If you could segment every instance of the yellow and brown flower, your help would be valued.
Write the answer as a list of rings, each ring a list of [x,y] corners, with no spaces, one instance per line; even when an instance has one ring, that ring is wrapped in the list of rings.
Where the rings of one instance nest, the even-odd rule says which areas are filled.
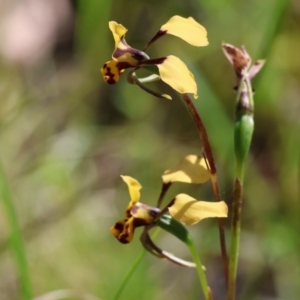
[[[124,26],[113,21],[109,22],[109,27],[112,32],[115,42],[115,48],[112,56],[113,60],[106,62],[101,69],[102,74],[105,82],[112,84],[117,83],[124,70],[128,68],[132,69],[128,76],[128,81],[139,86],[146,91],[158,97],[170,99],[170,96],[151,91],[142,84],[160,79],[172,87],[172,88],[180,93],[193,93],[195,98],[197,97],[197,86],[193,75],[182,61],[178,57],[171,55],[159,58],[151,59],[145,52],[151,44],[164,35],[169,34],[176,36],[194,46],[204,46],[208,45],[206,29],[198,23],[192,17],[186,18],[178,16],[173,16],[168,22],[164,24],[153,38],[152,38],[143,51],[130,47],[125,40],[125,35],[127,30]],[[146,78],[140,80],[135,75],[135,71],[140,68],[145,68],[155,66],[158,70],[154,77],[152,75]]]

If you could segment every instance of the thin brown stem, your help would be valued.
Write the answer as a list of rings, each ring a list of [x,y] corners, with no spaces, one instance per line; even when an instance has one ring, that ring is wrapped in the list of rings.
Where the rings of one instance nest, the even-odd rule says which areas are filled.
[[[157,208],[161,208],[160,207],[166,194],[172,183],[171,182],[169,183],[163,183],[162,186],[161,192],[157,202]]]
[[[220,197],[219,192],[217,178],[217,172],[214,160],[212,151],[208,137],[207,132],[201,117],[194,104],[188,94],[183,94],[183,99],[193,120],[195,124],[201,141],[203,146],[205,156],[209,165],[210,172],[211,176],[211,180],[215,201],[218,202],[220,201]],[[222,219],[218,218],[219,235],[220,239],[220,244],[225,275],[226,285],[228,285],[228,262],[226,246],[225,233],[223,221]]]

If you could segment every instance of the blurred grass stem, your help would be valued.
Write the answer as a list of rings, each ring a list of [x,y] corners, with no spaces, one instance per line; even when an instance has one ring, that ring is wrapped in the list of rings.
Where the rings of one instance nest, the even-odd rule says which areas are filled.
[[[20,287],[20,291],[21,295],[20,299],[27,300],[32,300],[32,291],[27,260],[26,258],[25,249],[22,238],[21,231],[19,227],[18,219],[14,205],[7,182],[3,166],[0,160],[0,196],[3,203],[5,213],[7,218],[8,226],[10,233],[10,246],[15,260],[17,271]]]

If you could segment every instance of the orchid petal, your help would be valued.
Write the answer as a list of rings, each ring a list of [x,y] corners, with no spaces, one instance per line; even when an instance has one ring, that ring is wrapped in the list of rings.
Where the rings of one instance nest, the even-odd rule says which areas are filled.
[[[127,30],[123,25],[119,24],[114,21],[110,21],[109,23],[109,27],[113,35],[114,41],[115,39],[115,48],[117,48],[122,39],[125,35],[127,31]]]
[[[110,228],[111,233],[122,243],[125,244],[131,242],[133,238],[134,234],[135,228],[148,225],[148,224],[145,220],[132,217],[131,218],[122,220],[117,222],[114,226]]]
[[[173,205],[169,208],[169,212],[172,217],[178,221],[179,221],[186,225],[192,225],[206,218],[213,217],[227,217],[228,211],[228,207],[224,201],[216,202],[211,202],[199,201],[185,194],[180,194],[175,197],[175,201]]]
[[[109,84],[113,84],[117,83],[120,77],[124,72],[126,70],[120,68],[117,61],[113,60],[106,62],[103,66],[100,71],[102,75],[105,82]]]
[[[194,98],[198,98],[197,91],[197,85],[195,81],[194,76],[189,70],[185,64],[176,56],[170,55],[165,58],[161,64],[157,64],[159,71],[161,79],[166,83],[172,87],[172,88],[180,93],[194,93]]]
[[[162,177],[164,183],[181,182],[190,183],[194,183],[198,184],[206,182],[210,179],[210,173],[205,162],[205,158],[195,155],[189,155],[184,158],[174,167],[170,169],[165,171]]]
[[[123,180],[127,185],[130,196],[130,201],[126,210],[126,214],[129,218],[131,216],[130,211],[135,204],[139,201],[140,197],[140,190],[142,187],[139,182],[135,179],[129,176],[124,176],[120,175]]]
[[[184,18],[178,15],[174,16],[166,23],[160,28],[160,31],[176,36],[182,39],[190,44],[194,46],[207,46],[208,44],[207,36],[207,32],[205,28],[194,20],[192,17]]]
[[[134,230],[132,230],[132,219],[130,222],[128,219],[124,219],[117,222],[114,226],[110,228],[110,232],[122,243],[125,244],[130,242],[133,238]]]

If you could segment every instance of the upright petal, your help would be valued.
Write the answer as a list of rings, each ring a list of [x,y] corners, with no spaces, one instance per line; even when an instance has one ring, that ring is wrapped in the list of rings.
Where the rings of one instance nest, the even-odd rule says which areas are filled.
[[[130,195],[130,201],[128,206],[126,210],[126,214],[129,218],[131,216],[130,211],[135,204],[139,201],[140,197],[140,191],[142,187],[140,183],[135,179],[129,176],[123,176],[121,175],[122,178],[125,183],[127,184],[129,193]]]
[[[204,158],[196,155],[188,155],[183,159],[174,167],[170,169],[165,171],[162,177],[164,183],[178,182],[193,183],[199,184],[208,181],[210,178],[210,173],[206,165]]]
[[[115,49],[112,55],[112,58],[118,62],[125,63],[127,65],[123,68],[132,67],[136,67],[141,60],[149,59],[149,56],[144,52],[140,50],[130,47],[127,43],[125,39],[125,34],[127,30],[123,25],[119,24],[114,21],[110,21],[109,23],[109,27],[112,32],[115,42]]]
[[[206,218],[213,217],[227,217],[228,211],[228,207],[224,201],[216,202],[211,202],[199,201],[185,194],[180,194],[175,197],[175,201],[173,205],[169,208],[169,212],[172,217],[186,225],[192,225]]]
[[[123,25],[119,24],[114,21],[110,21],[109,23],[109,27],[113,35],[113,37],[115,41],[115,48],[117,48],[121,40],[125,35],[127,31],[127,30]]]
[[[208,44],[207,36],[207,32],[205,28],[194,20],[192,17],[184,18],[178,15],[174,16],[166,23],[161,27],[160,31],[176,36],[182,39],[190,44],[194,46],[207,46]]]
[[[172,87],[172,88],[180,93],[194,93],[194,98],[198,98],[197,91],[197,85],[195,81],[194,76],[189,70],[185,64],[176,56],[170,55],[165,58],[161,64],[157,64],[159,71],[161,79],[166,83]]]

